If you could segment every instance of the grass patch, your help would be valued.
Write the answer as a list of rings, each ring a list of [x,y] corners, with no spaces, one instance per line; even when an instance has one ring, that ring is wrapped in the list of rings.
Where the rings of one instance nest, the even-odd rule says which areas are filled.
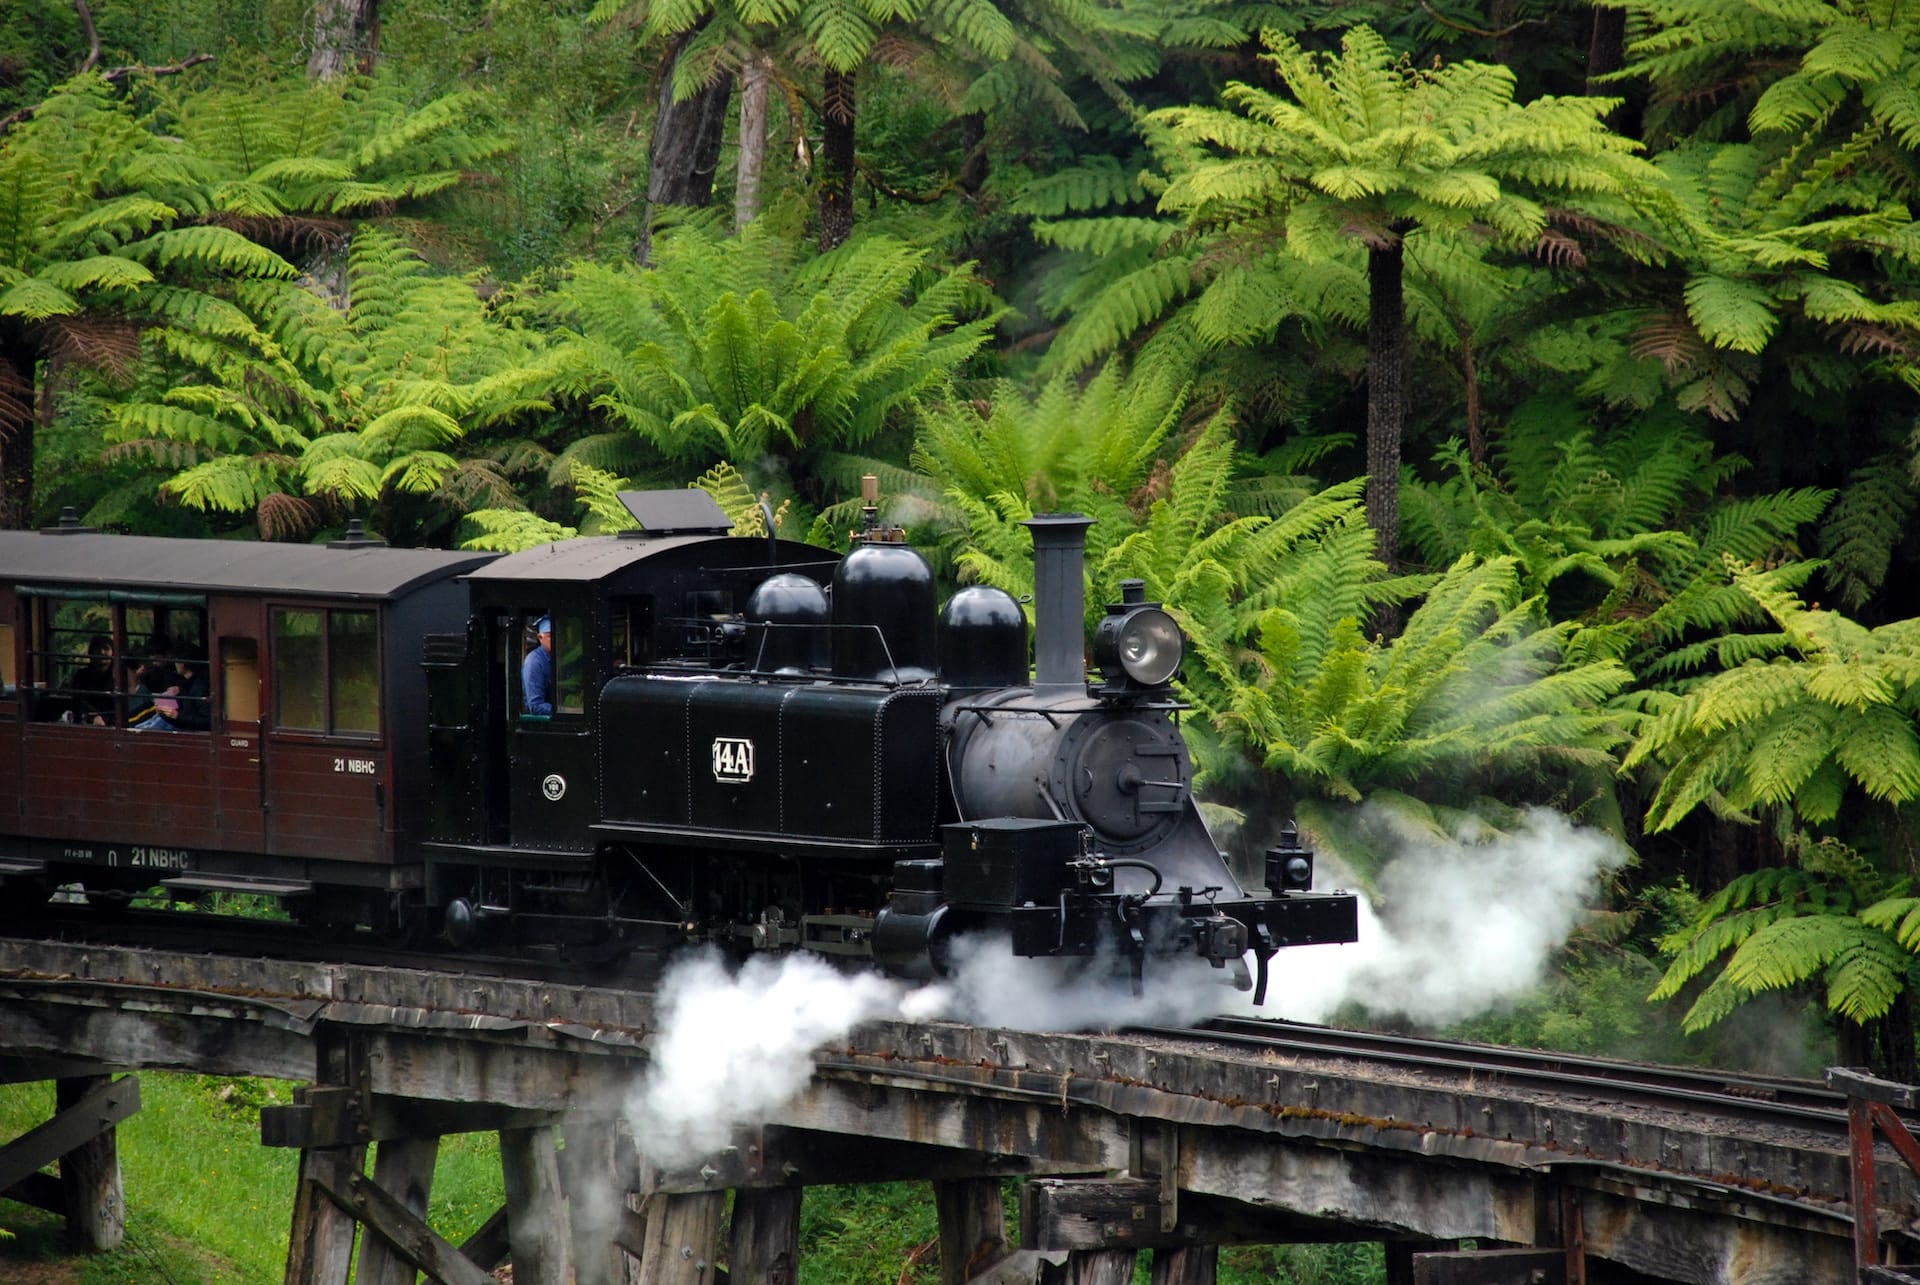
[[[0,1227],[14,1236],[0,1236],[0,1280],[50,1285],[266,1285],[283,1279],[299,1153],[260,1145],[258,1115],[261,1106],[290,1103],[294,1086],[280,1081],[150,1073],[141,1074],[142,1109],[118,1127],[118,1146],[128,1213],[126,1244],[112,1254],[67,1258],[62,1219],[14,1202],[0,1201]],[[428,1221],[456,1244],[492,1214],[502,1200],[502,1179],[494,1134],[447,1136],[441,1145]],[[0,1139],[15,1138],[52,1116],[53,1086],[43,1082],[0,1086]]]

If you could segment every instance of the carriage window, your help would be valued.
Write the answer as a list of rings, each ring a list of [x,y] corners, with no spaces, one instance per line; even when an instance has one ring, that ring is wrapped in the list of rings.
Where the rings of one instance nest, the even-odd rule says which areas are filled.
[[[112,636],[113,608],[106,600],[76,599],[36,600],[33,644],[28,653],[29,681],[36,690],[33,719],[102,726],[112,723],[115,689]]]
[[[337,734],[375,736],[379,731],[379,664],[377,624],[371,611],[335,611],[330,613],[329,642],[329,670],[334,730]]]
[[[322,646],[322,611],[275,609],[271,630],[275,723],[281,729],[322,731],[326,728],[324,693],[324,650]]]
[[[15,633],[12,623],[0,623],[0,694],[11,698],[16,691],[15,646]]]
[[[275,722],[282,729],[367,737],[379,735],[379,656],[377,622],[373,612],[363,610],[274,608],[271,627]]]

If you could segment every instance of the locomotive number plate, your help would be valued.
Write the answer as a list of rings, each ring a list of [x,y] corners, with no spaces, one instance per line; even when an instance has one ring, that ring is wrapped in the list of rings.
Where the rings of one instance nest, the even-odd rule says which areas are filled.
[[[726,783],[743,783],[751,780],[754,774],[754,745],[750,739],[723,737],[714,739],[712,746],[712,768],[715,780]]]

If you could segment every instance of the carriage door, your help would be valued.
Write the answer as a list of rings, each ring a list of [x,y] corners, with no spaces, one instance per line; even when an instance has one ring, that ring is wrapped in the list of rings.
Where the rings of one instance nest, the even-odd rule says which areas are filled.
[[[540,646],[534,624],[547,612],[538,610],[514,614],[502,640],[509,688],[502,701],[507,723],[509,828],[513,847],[584,852],[593,846],[587,828],[596,818],[597,783],[585,707],[584,616],[559,610],[551,613],[551,713],[529,712],[521,685],[526,656]]]
[[[213,746],[220,831],[225,846],[263,852],[266,838],[265,769],[262,736],[261,638],[263,630],[261,605],[258,601],[217,599],[211,604],[209,638],[214,705]]]

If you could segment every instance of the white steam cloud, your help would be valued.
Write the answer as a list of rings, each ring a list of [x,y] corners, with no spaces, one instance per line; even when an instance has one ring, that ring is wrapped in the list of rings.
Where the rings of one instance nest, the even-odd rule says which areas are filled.
[[[812,1050],[865,1021],[897,1015],[905,986],[874,973],[843,974],[814,957],[798,954],[774,960],[754,957],[733,975],[715,953],[698,953],[675,964],[662,980],[659,1025],[647,1073],[625,1105],[639,1149],[660,1164],[682,1163],[720,1149],[735,1126],[760,1119],[796,1094],[812,1075]]]
[[[1526,996],[1541,980],[1551,953],[1563,944],[1592,900],[1600,877],[1624,865],[1630,853],[1611,835],[1579,828],[1559,814],[1535,808],[1521,830],[1475,842],[1435,841],[1430,834],[1401,835],[1402,849],[1382,868],[1379,908],[1361,903],[1358,943],[1287,949],[1274,958],[1266,1015],[1316,1021],[1351,1002],[1377,1013],[1410,1015],[1428,1024],[1458,1021]],[[1323,869],[1316,882],[1330,887]]]
[[[1437,1023],[1457,1020],[1522,997],[1539,982],[1550,956],[1574,927],[1602,875],[1622,865],[1629,855],[1617,841],[1546,811],[1534,811],[1522,831],[1475,842],[1436,842],[1430,834],[1402,835],[1403,848],[1382,871],[1380,910],[1361,904],[1360,939],[1356,944],[1288,948],[1274,957],[1265,1008],[1253,1010],[1228,971],[1195,959],[1150,962],[1144,995],[1134,996],[1126,973],[1109,960],[1071,961],[1017,958],[997,936],[965,940],[957,947],[955,976],[917,988],[870,973],[844,973],[807,954],[753,959],[733,973],[712,953],[692,955],[671,968],[663,981],[650,1069],[625,1104],[635,1139],[648,1158],[661,1165],[684,1164],[725,1146],[734,1127],[764,1119],[801,1090],[811,1076],[813,1050],[870,1020],[955,1020],[1012,1029],[1061,1031],[1192,1023],[1226,1011],[1321,1021],[1348,1002]],[[1323,867],[1320,887],[1334,886]]]

